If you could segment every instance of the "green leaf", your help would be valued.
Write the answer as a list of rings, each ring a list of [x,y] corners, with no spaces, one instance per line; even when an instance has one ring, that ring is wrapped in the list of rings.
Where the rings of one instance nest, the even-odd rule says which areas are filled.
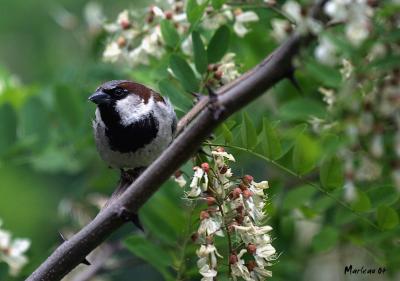
[[[303,98],[299,98],[293,99],[287,102],[280,107],[279,112],[279,118],[290,121],[308,121],[312,117],[316,117],[322,119],[326,117],[326,106],[319,102],[313,99],[301,97]]]
[[[181,238],[184,227],[187,222],[187,213],[183,211],[180,199],[182,190],[178,188],[174,182],[168,180],[161,188],[145,205],[141,210],[141,219],[146,230],[147,228],[153,235],[166,244],[172,244]],[[162,231],[160,230],[160,226],[162,226]],[[164,211],[168,209],[168,212]]]
[[[224,122],[221,126],[222,133],[226,143],[232,143],[233,139],[233,135],[231,131],[230,131],[228,127]]]
[[[161,94],[166,97],[171,98],[170,99],[176,110],[186,113],[187,111],[191,106],[192,105],[191,100],[188,95],[184,92],[182,88],[178,87],[174,82],[167,79],[162,79],[158,84],[158,88]]]
[[[247,148],[252,149],[256,146],[258,142],[257,137],[257,133],[254,125],[247,112],[243,112],[242,122],[241,133],[243,145]]]
[[[399,218],[397,213],[393,208],[386,206],[383,205],[377,208],[377,219],[378,225],[381,229],[386,230],[392,229],[397,226],[399,222]]]
[[[222,6],[226,1],[227,0],[212,0],[211,3],[212,3],[212,7],[217,10],[218,8],[219,10]]]
[[[300,124],[292,128],[288,129],[290,130],[284,131],[281,142],[282,151],[281,155],[278,157],[280,158],[286,154],[292,149],[296,142],[298,136],[304,132],[307,128],[307,124]]]
[[[139,235],[133,235],[125,240],[124,242],[128,249],[136,255],[136,256],[141,258],[150,264],[162,274],[166,279],[173,280],[172,275],[168,272],[168,268],[172,263],[172,257],[160,247],[150,241],[144,237]]]
[[[220,61],[227,51],[229,46],[230,36],[230,31],[228,27],[224,25],[223,25],[216,31],[211,39],[207,49],[208,62],[210,63],[214,63]]]
[[[325,189],[329,191],[333,191],[335,189],[343,186],[344,182],[344,174],[343,165],[341,161],[338,157],[334,156],[324,160],[321,166],[320,171],[320,180],[322,185]]]
[[[25,103],[22,107],[19,113],[20,119],[20,130],[22,138],[33,138],[34,142],[36,142],[37,146],[43,147],[47,144],[49,132],[48,128],[49,124],[49,118],[47,110],[44,105],[42,101],[37,97],[30,97]]]
[[[77,95],[77,93],[71,90],[72,88],[66,85],[59,85],[55,87],[55,97],[56,107],[60,116],[62,120],[67,122],[69,126],[74,128],[82,122],[82,111],[83,113],[82,103]]]
[[[303,175],[311,171],[315,167],[320,155],[320,148],[317,142],[312,139],[304,134],[302,134],[297,137],[294,147],[293,152],[293,166],[295,170],[298,174]]]
[[[204,1],[206,2],[201,5],[198,5],[197,0],[188,0],[187,2],[186,11],[187,17],[189,22],[193,25],[197,23],[201,18],[202,17],[206,7],[208,5],[208,1]]]
[[[202,75],[205,71],[206,72],[208,64],[207,53],[203,42],[201,38],[199,33],[195,30],[192,34],[193,49],[194,55],[194,61],[197,71]]]
[[[172,47],[170,48],[175,48],[180,41],[180,38],[178,33],[175,27],[172,22],[173,21],[168,20],[164,20],[160,22],[161,33],[163,38],[167,46]]]
[[[286,195],[283,201],[282,205],[284,209],[288,210],[292,210],[296,208],[298,208],[310,201],[313,196],[316,192],[315,188],[309,185],[305,185],[303,186],[297,187],[289,191]]]
[[[329,87],[333,87],[335,88],[340,86],[342,82],[341,74],[340,74],[339,70],[329,66],[321,64],[315,61],[308,61],[305,65],[306,72],[307,72],[310,77],[313,77],[323,84]]]
[[[17,137],[17,119],[16,114],[13,108],[10,104],[7,103],[0,106],[0,155],[5,153],[16,141]]]
[[[180,82],[185,90],[190,92],[194,92],[198,91],[199,83],[195,76],[195,75],[192,69],[184,59],[177,55],[173,54],[170,59],[170,67],[172,71],[176,77]]]
[[[377,207],[380,205],[384,205],[389,206],[394,204],[399,201],[400,195],[396,190],[397,189],[393,186],[380,186],[380,185],[375,187],[368,191],[368,195],[370,199],[371,197],[371,202],[373,207]]]
[[[271,126],[269,121],[265,118],[263,118],[263,129],[261,135],[262,146],[265,156],[273,160],[274,160],[278,159],[281,155],[282,154],[282,150],[279,137],[278,136],[277,132],[274,127]]]
[[[371,208],[371,204],[370,200],[368,196],[365,192],[359,191],[358,190],[356,199],[351,204],[352,209],[357,212],[363,212],[367,211]]]
[[[332,227],[325,227],[315,236],[314,236],[312,244],[314,250],[318,252],[327,251],[333,248],[336,244],[338,240],[339,236],[338,230]]]

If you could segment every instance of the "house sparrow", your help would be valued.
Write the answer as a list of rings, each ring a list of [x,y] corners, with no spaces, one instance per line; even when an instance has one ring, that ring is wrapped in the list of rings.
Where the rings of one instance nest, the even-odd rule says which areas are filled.
[[[116,191],[112,195],[110,200],[114,199],[125,190],[142,171],[154,161],[171,142],[173,140],[177,122],[177,118],[172,105],[167,98],[163,98],[160,94],[141,84],[125,80],[114,80],[102,84],[88,99],[93,102],[98,105],[97,106],[93,123],[95,140],[98,152],[103,160],[112,168],[117,168],[121,170],[121,176],[120,183]]]

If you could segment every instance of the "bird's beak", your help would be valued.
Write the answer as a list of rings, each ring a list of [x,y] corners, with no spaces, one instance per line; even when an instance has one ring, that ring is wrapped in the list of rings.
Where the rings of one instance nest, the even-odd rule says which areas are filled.
[[[110,100],[110,96],[106,93],[101,90],[99,90],[97,91],[91,95],[88,99],[89,100],[96,104],[104,104],[109,102]]]

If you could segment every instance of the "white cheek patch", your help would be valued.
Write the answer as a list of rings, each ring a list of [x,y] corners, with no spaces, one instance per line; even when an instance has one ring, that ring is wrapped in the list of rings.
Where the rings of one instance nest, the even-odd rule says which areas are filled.
[[[121,120],[121,124],[126,126],[139,119],[151,112],[154,106],[154,102],[152,98],[148,100],[148,102],[146,105],[142,99],[135,95],[130,95],[125,98],[116,102],[115,110],[119,113]]]

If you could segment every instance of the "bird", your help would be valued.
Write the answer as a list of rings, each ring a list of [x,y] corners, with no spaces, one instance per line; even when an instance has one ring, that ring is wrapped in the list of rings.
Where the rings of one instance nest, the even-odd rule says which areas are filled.
[[[109,167],[121,170],[119,184],[106,205],[107,206],[122,194],[131,183],[167,148],[174,138],[177,125],[177,118],[172,104],[167,97],[163,97],[157,92],[142,84],[127,80],[111,80],[100,85],[88,99],[97,105],[93,122],[94,136],[97,150],[100,156]]]

